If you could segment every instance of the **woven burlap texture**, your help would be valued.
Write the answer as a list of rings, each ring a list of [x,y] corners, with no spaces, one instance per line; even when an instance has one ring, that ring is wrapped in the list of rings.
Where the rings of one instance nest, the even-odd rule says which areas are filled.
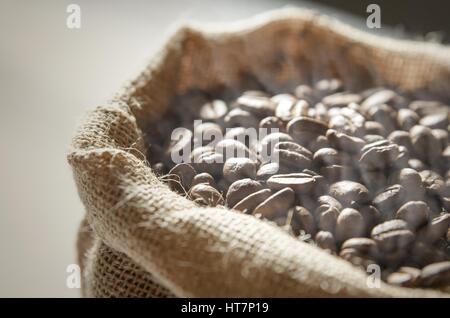
[[[448,102],[450,87],[450,49],[441,45],[417,43],[383,38],[356,30],[333,19],[310,11],[287,9],[261,15],[246,21],[213,27],[188,26],[180,28],[140,74],[125,87],[108,105],[100,106],[89,112],[74,137],[68,159],[73,171],[79,194],[86,210],[86,220],[81,227],[78,244],[80,262],[83,266],[83,295],[91,297],[231,297],[346,297],[351,296],[380,297],[450,296],[444,291],[398,288],[382,283],[380,288],[369,288],[366,273],[312,245],[301,242],[272,225],[252,217],[221,208],[203,208],[172,192],[152,172],[145,160],[146,149],[142,132],[151,133],[154,125],[170,107],[173,96],[194,88],[206,91],[229,86],[236,90],[246,88],[243,75],[272,91],[288,91],[300,83],[309,83],[327,76],[339,76],[349,88],[356,89],[377,85],[393,86],[405,91],[424,90]]]

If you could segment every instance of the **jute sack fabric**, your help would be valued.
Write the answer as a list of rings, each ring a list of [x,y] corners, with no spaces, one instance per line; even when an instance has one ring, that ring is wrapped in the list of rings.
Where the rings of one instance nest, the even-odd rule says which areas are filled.
[[[433,290],[397,288],[381,283],[380,288],[368,288],[366,273],[312,245],[294,239],[277,227],[252,217],[221,208],[203,208],[169,190],[152,172],[145,160],[146,147],[144,141],[171,106],[173,97],[194,88],[208,92],[227,87],[237,90],[248,88],[248,80],[272,91],[289,91],[298,83],[309,82],[328,76],[338,76],[350,88],[357,89],[378,85],[395,87],[406,92],[418,90],[448,102],[450,97],[450,49],[441,45],[416,43],[383,38],[361,32],[332,19],[310,11],[289,9],[261,15],[246,21],[213,28],[191,26],[180,28],[140,74],[125,87],[108,105],[100,106],[89,112],[74,137],[68,157],[86,214],[78,239],[79,259],[83,269],[83,295],[89,297],[306,297],[411,297],[424,296],[435,297],[450,296],[449,289]]]

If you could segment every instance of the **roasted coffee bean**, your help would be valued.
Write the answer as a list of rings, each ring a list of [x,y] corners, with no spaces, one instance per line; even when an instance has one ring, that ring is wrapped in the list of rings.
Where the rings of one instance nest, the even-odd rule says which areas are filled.
[[[333,234],[329,232],[325,231],[319,231],[315,236],[315,241],[317,245],[321,248],[330,252],[335,253],[337,250],[336,243]]]
[[[439,140],[441,147],[442,150],[446,149],[449,144],[449,135],[447,130],[441,129],[434,129],[433,128],[432,133],[437,140]]]
[[[396,124],[395,111],[389,106],[385,104],[381,104],[383,105],[378,105],[371,108],[367,111],[367,114],[370,119],[379,122],[384,128],[387,134],[388,134],[395,130],[396,128]]]
[[[446,111],[442,112],[439,112],[435,114],[431,114],[424,117],[420,119],[419,124],[426,127],[433,129],[446,129],[449,124],[449,113]]]
[[[350,153],[357,153],[363,148],[365,144],[364,140],[341,133],[336,132],[335,130],[329,129],[326,134],[326,136],[330,144],[335,148]]]
[[[358,212],[362,215],[365,226],[367,236],[369,234],[373,227],[380,223],[382,220],[381,213],[379,212],[377,208],[372,205],[363,205],[357,207]]]
[[[215,187],[215,181],[213,177],[213,176],[208,173],[200,173],[196,175],[195,175],[192,180],[190,186],[191,188],[198,184],[208,184],[214,187]]]
[[[181,193],[184,193],[189,190],[192,181],[196,174],[195,168],[188,164],[182,163],[177,165],[169,171],[168,178],[168,184],[171,189]]]
[[[314,217],[309,210],[304,207],[300,206],[296,206],[294,212],[297,216],[299,221],[300,229],[305,231],[304,232],[307,234],[309,234],[313,236],[315,235],[317,231],[317,227],[315,222]]]
[[[371,233],[371,237],[376,241],[381,251],[388,253],[397,250],[407,249],[413,242],[415,238],[414,234],[409,230],[406,222],[402,220],[391,220],[380,224],[374,227]]]
[[[278,102],[278,104],[276,108],[275,115],[279,118],[284,121],[288,121],[296,117],[303,116],[307,116],[310,108],[309,103],[305,100],[298,100],[286,98]]]
[[[433,245],[425,242],[420,241],[416,241],[410,249],[409,252],[410,255],[408,261],[416,266],[421,267],[434,263],[444,261],[449,259],[446,253],[436,249]]]
[[[391,90],[383,89],[385,90],[379,90],[375,92],[368,97],[362,102],[361,107],[364,109],[372,109],[377,106],[385,104],[392,105],[398,105],[403,103],[403,102],[398,94]]]
[[[311,191],[316,184],[316,179],[310,175],[303,173],[291,173],[289,174],[279,174],[271,176],[267,181],[267,185],[272,189],[277,190],[282,189],[288,187],[292,189],[296,192],[299,193]]]
[[[238,202],[233,208],[234,209],[248,214],[252,213],[255,208],[261,203],[267,199],[272,195],[272,191],[269,189],[264,189],[257,191],[247,196]]]
[[[301,146],[295,143],[291,142],[281,142],[276,144],[273,151],[273,155],[278,156],[279,163],[283,166],[290,167],[295,170],[300,169],[298,170],[306,169],[310,167],[312,162],[312,153],[308,150]]]
[[[450,283],[450,261],[442,262],[431,264],[423,268],[420,278],[422,285],[427,286],[444,286]]]
[[[303,133],[311,133],[321,135],[325,135],[328,128],[327,124],[317,120],[311,118],[305,117],[297,117],[288,122],[287,127],[287,132],[293,136],[300,135]]]
[[[433,134],[431,129],[427,127],[419,125],[417,125],[410,129],[410,135],[416,156],[421,160],[429,164],[436,162],[439,158],[440,154],[440,146],[439,142]]]
[[[332,107],[343,107],[347,106],[352,103],[360,103],[362,99],[360,95],[356,94],[348,93],[342,92],[344,93],[338,93],[330,95],[327,96],[322,99],[322,103],[329,108]]]
[[[259,122],[258,121],[258,120],[254,115],[247,111],[245,111],[239,108],[235,108],[228,112],[224,119],[225,124],[230,128],[233,127],[241,127],[248,128],[257,127]]]
[[[274,116],[269,116],[262,119],[259,124],[259,128],[267,129],[270,132],[276,132],[277,129],[280,132],[285,132],[285,125],[283,121],[279,118]]]
[[[231,183],[241,179],[247,178],[254,179],[256,178],[257,164],[256,162],[248,158],[243,158],[239,157],[235,158],[233,157],[228,159],[225,163],[223,167],[223,175],[226,180]]]
[[[280,167],[279,163],[277,162],[272,162],[265,164],[261,165],[257,172],[256,178],[259,180],[263,180],[264,181],[271,177],[272,176],[277,174],[281,174],[288,173],[290,169],[285,167]]]
[[[324,148],[317,150],[314,154],[313,158],[313,162],[315,166],[320,166],[339,165],[348,163],[350,161],[348,157],[347,155],[347,157],[343,154],[338,152],[336,149],[332,148]]]
[[[306,100],[310,103],[314,102],[315,98],[313,89],[308,85],[298,85],[295,90],[295,94],[297,98]]]
[[[395,161],[400,153],[398,145],[393,144],[388,145],[372,147],[366,151],[362,153],[359,162],[362,168],[369,170],[381,170],[393,165]]]
[[[308,148],[314,153],[323,148],[327,148],[330,147],[328,141],[329,140],[325,137],[326,136],[318,135],[308,144]],[[448,161],[449,163],[450,161],[450,160]]]
[[[152,165],[152,170],[157,176],[161,176],[165,174],[166,169],[163,162],[158,162]]]
[[[401,206],[398,210],[396,214],[396,218],[404,220],[408,225],[410,229],[415,230],[426,224],[428,222],[430,211],[428,207],[425,202],[421,201],[410,201]]]
[[[445,213],[435,218],[425,227],[418,233],[418,239],[430,243],[434,243],[439,239],[445,236],[450,226],[450,213]]]
[[[256,192],[263,189],[263,187],[261,183],[257,181],[247,178],[233,182],[229,187],[226,198],[226,203],[228,207],[233,207],[241,200],[252,193]]]
[[[266,219],[272,220],[276,218],[287,214],[288,210],[294,205],[295,198],[295,194],[293,190],[289,188],[285,188],[278,191],[265,200],[261,203],[254,209],[253,214],[258,214],[262,215]]]
[[[365,133],[366,135],[365,137],[368,135],[376,135],[381,136],[381,137],[386,135],[386,131],[383,126],[383,125],[377,122],[373,121],[366,121],[364,124]],[[367,141],[365,142],[370,142],[365,138],[364,139]]]
[[[331,185],[329,190],[329,194],[340,202],[345,206],[350,206],[353,204],[363,204],[369,201],[369,192],[367,188],[363,185],[359,183],[351,181],[340,181]]]
[[[410,109],[404,108],[405,109],[400,109],[397,114],[397,120],[398,126],[402,129],[406,131],[408,131],[419,122],[420,119],[416,112]]]
[[[364,220],[362,216],[357,210],[351,208],[347,208],[342,210],[337,219],[336,228],[336,237],[338,242],[342,242],[350,238],[355,237],[360,237],[364,235],[366,231],[365,224]]]
[[[315,212],[316,215],[318,219],[318,228],[323,231],[327,231],[335,234],[337,220],[339,216],[339,212],[335,207],[325,206],[320,206]],[[324,209],[323,211],[321,210]]]
[[[212,152],[207,152],[200,154],[192,164],[196,171],[201,172],[205,172],[210,174],[214,176],[219,176],[222,174],[224,157],[223,155],[218,153]]]
[[[393,285],[405,287],[410,287],[414,286],[415,278],[410,273],[402,272],[394,272],[389,275],[386,280],[388,283]]]
[[[414,152],[414,148],[411,140],[410,135],[408,132],[399,130],[395,130],[388,136],[388,140],[395,144],[399,146],[404,146],[408,151],[412,153]]]
[[[276,104],[269,98],[264,96],[244,95],[237,99],[237,103],[240,107],[240,108],[253,114],[256,116],[261,117],[274,115],[275,111]]]
[[[379,252],[378,247],[375,241],[371,239],[364,237],[355,237],[345,240],[340,248],[343,250],[348,249],[352,249],[356,251],[359,255],[363,255],[371,259],[377,259],[379,256]]]
[[[356,181],[358,180],[358,176],[357,172],[353,167],[349,166],[335,165],[330,165],[332,166],[327,166],[320,168],[320,171],[323,176],[327,179],[329,183],[333,183],[342,180]]]
[[[222,196],[216,189],[211,186],[207,184],[198,184],[190,189],[189,194],[192,200],[202,205],[206,205],[214,207],[218,205],[223,205],[224,201]]]
[[[340,202],[333,197],[328,195],[323,195],[318,198],[318,202],[319,206],[322,205],[328,205],[328,206],[336,208],[338,211],[342,210],[342,206]]]
[[[373,199],[373,203],[376,208],[380,211],[384,220],[388,220],[393,218],[395,213],[402,204],[404,204],[406,193],[404,189],[401,185],[395,184],[384,189]]]
[[[259,150],[260,154],[263,156],[271,156],[274,148],[276,144],[280,142],[291,141],[292,143],[293,139],[289,134],[279,132],[277,133],[271,133],[267,135],[260,141]],[[267,157],[266,160],[268,159]]]
[[[200,118],[203,120],[217,120],[223,118],[228,110],[228,108],[225,102],[221,100],[213,100],[213,101],[205,103],[201,108],[199,114]]]

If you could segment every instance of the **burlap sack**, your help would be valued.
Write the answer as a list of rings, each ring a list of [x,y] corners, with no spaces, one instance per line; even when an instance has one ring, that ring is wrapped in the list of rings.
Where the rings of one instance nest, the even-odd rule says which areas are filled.
[[[237,90],[245,88],[252,82],[271,90],[289,91],[298,83],[309,82],[328,76],[339,76],[349,88],[356,89],[376,85],[394,86],[405,91],[420,90],[448,101],[450,96],[450,49],[441,45],[416,43],[383,38],[361,32],[332,19],[309,11],[288,9],[261,15],[244,22],[212,28],[186,27],[179,29],[139,76],[128,84],[123,91],[107,105],[98,107],[89,113],[74,137],[68,157],[80,195],[86,209],[86,223],[81,227],[78,246],[80,262],[83,266],[83,295],[98,297],[152,297],[177,296],[202,297],[257,296],[266,297],[391,296],[398,297],[427,296],[450,296],[444,291],[397,288],[382,283],[380,288],[369,288],[366,273],[338,258],[291,237],[278,228],[250,216],[236,213],[223,208],[203,208],[169,190],[167,186],[158,180],[146,163],[143,131],[151,134],[155,124],[170,107],[173,96],[194,88],[209,91],[227,87]]]

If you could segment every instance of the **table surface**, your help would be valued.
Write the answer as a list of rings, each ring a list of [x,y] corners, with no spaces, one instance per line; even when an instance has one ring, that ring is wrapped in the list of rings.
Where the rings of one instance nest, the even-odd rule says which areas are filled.
[[[266,10],[289,6],[303,6],[336,16],[354,25],[365,28],[363,21],[339,12],[304,1],[259,0],[218,2],[200,0],[166,1],[108,1],[104,0],[46,1],[4,1],[0,5],[0,95],[2,99],[0,110],[0,143],[1,147],[0,192],[0,297],[79,297],[80,291],[66,286],[67,266],[75,262],[75,241],[78,225],[84,213],[83,207],[78,198],[70,169],[65,159],[74,130],[87,109],[105,102],[123,82],[136,72],[164,41],[167,35],[178,25],[185,21],[221,22],[244,18]],[[66,8],[71,2],[81,6],[81,29],[73,30],[66,28]]]

